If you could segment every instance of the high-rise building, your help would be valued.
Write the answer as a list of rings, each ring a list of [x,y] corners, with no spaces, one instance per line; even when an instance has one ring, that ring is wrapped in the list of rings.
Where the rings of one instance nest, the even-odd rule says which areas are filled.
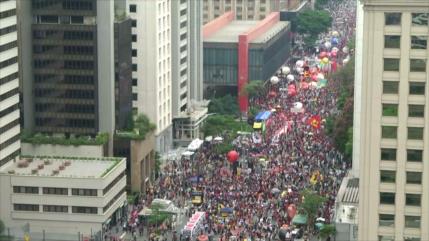
[[[202,107],[203,89],[203,63],[202,54],[203,50],[202,31],[202,1],[184,0],[171,2],[171,16],[172,20],[171,24],[172,39],[171,37],[172,75],[172,105],[173,127],[173,140],[177,145],[185,144],[200,136],[199,128],[206,118],[207,108]]]
[[[118,88],[120,82],[124,84],[124,76],[126,76],[126,66],[124,67],[124,56],[115,56],[115,51],[120,54],[131,49],[117,49],[122,46],[127,46],[115,42],[115,31],[121,33],[121,37],[116,37],[117,42],[126,39],[122,33],[126,32],[126,7],[125,2],[118,0],[113,1],[95,0],[33,0],[31,1],[19,1],[20,57],[23,97],[24,128],[32,132],[40,132],[50,134],[81,135],[95,135],[99,132],[106,132],[110,134],[109,153],[112,153],[112,139],[115,128],[115,112],[123,114],[123,109],[131,109],[131,105],[125,105],[115,97],[115,92],[121,92]],[[128,68],[131,68],[131,56],[129,58]],[[131,82],[131,76],[128,76],[128,82]],[[125,120],[117,119],[123,124]],[[122,3],[122,13],[114,10],[121,10]],[[120,71],[115,66],[121,67]]]
[[[156,124],[156,138],[157,150],[161,152],[167,152],[172,143],[172,96],[171,47],[171,0],[128,0],[129,14],[132,19],[132,41],[133,71],[132,75],[133,79],[133,107],[137,112],[146,114],[152,122]],[[186,34],[182,37],[187,38]]]
[[[429,77],[429,50],[428,45],[429,27],[428,23],[429,0],[360,0],[363,4],[363,21],[361,90],[355,101],[360,103],[359,128],[355,128],[355,133],[359,133],[359,142],[356,146],[360,154],[359,173],[359,223],[358,240],[378,240],[385,241],[396,240],[417,241],[429,240],[429,91],[428,83]]]
[[[204,24],[209,22],[214,19],[222,15],[227,12],[232,11],[236,13],[236,20],[261,20],[265,18],[268,14],[274,11],[279,11],[281,8],[281,4],[288,4],[282,2],[285,0],[279,1],[281,0],[203,0],[203,16]]]
[[[1,166],[18,155],[20,150],[20,136],[19,91],[18,68],[18,56],[17,25],[16,0],[7,0],[3,1],[0,1],[0,166]]]

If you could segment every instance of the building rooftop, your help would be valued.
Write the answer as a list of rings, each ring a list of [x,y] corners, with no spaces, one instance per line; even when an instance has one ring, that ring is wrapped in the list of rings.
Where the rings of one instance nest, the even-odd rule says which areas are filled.
[[[357,214],[359,198],[359,178],[347,177],[344,178],[340,187],[336,200],[336,210],[335,221],[338,223],[344,223],[355,224],[357,221]]]
[[[234,20],[227,24],[227,25],[204,39],[204,42],[225,43],[238,43],[239,35],[243,34],[250,30],[257,25],[261,21],[250,21]],[[270,38],[289,25],[289,22],[284,22],[280,21],[277,23],[267,31],[263,33],[250,43],[264,43],[270,39]]]
[[[100,158],[85,158],[49,157],[22,157],[17,161],[12,161],[0,167],[0,174],[32,176],[57,177],[80,178],[101,178],[118,164],[123,158],[110,158],[106,157]]]

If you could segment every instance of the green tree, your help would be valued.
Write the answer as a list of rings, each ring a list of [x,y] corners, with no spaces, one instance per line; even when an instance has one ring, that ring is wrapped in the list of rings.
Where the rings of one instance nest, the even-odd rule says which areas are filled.
[[[2,220],[0,220],[0,234],[1,236],[4,232],[5,228],[5,226]]]
[[[209,105],[208,108],[209,113],[215,113],[223,115],[236,115],[236,117],[239,113],[239,109],[236,97],[234,97],[230,95],[227,95],[219,98],[215,98],[211,100]]]
[[[242,90],[242,94],[241,92],[240,95],[247,95],[251,98],[255,97],[263,93],[264,89],[265,91],[264,82],[261,80],[252,80],[254,81],[249,81],[244,87]]]
[[[156,225],[157,227],[157,228],[165,221],[171,217],[171,214],[161,211],[162,208],[161,205],[157,204],[152,204],[150,207],[152,213],[148,218],[148,220],[149,224]]]
[[[297,16],[297,22],[296,20],[297,25],[296,29],[298,33],[304,35],[304,40],[307,46],[312,46],[320,33],[326,32],[331,25],[332,21],[332,17],[330,16],[329,12],[322,10],[305,10]]]
[[[251,129],[247,123],[245,122],[239,121],[234,118],[234,116],[228,115],[212,115],[207,118],[204,125],[203,124],[202,131],[205,136],[212,136],[221,134],[225,132],[235,133],[238,131],[251,131]]]
[[[14,238],[5,234],[4,235],[5,229],[5,225],[1,219],[0,221],[0,241],[10,241],[14,240]]]
[[[318,210],[323,204],[326,200],[326,198],[321,196],[310,190],[306,189],[301,192],[301,195],[303,199],[303,200],[299,206],[299,210],[303,212],[307,215],[308,219],[308,224],[307,228],[310,232],[314,225],[314,223]]]
[[[336,229],[334,225],[332,224],[326,224],[328,225],[324,225],[319,232],[319,237],[321,240],[325,240],[329,237],[336,234]]]

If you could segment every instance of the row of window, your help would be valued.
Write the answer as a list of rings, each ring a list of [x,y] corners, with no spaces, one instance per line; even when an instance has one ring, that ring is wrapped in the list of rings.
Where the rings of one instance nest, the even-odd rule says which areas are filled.
[[[75,206],[74,206],[72,206],[72,213],[94,214],[98,214],[98,208],[96,207]],[[38,212],[40,207],[40,205],[36,204],[14,204],[14,210],[17,211],[27,211]],[[46,212],[57,212],[68,213],[68,206],[54,205],[43,205],[43,211]]]
[[[95,106],[93,105],[87,104],[89,105],[83,104],[61,104],[41,103],[36,103],[35,108],[36,112],[50,112],[51,110],[55,110],[55,112],[60,113],[82,113],[91,114],[95,113]]]
[[[0,52],[6,51],[10,49],[12,49],[16,47],[17,47],[17,41],[13,41],[11,42],[10,42],[6,44],[0,46]]]
[[[393,214],[379,214],[379,226],[386,227],[394,227],[395,225],[395,215]],[[421,217],[419,216],[417,216],[405,215],[405,227],[408,228],[420,228]]]
[[[399,71],[400,67],[400,59],[398,58],[384,58],[383,61],[383,70],[386,71]],[[426,59],[410,59],[409,70],[411,72],[426,72]]]
[[[381,148],[381,160],[386,161],[396,161],[397,157],[397,149],[393,148]],[[423,158],[423,150],[409,149],[407,149],[407,161],[410,162],[422,162]]]
[[[0,111],[0,118],[10,114],[11,113],[17,110],[18,110],[19,106],[19,104],[14,104],[16,105],[13,105],[5,109]]]
[[[6,18],[11,16],[15,16],[16,14],[16,9],[12,9],[2,12],[0,12],[0,19]]]
[[[39,194],[39,187],[27,186],[13,186],[13,192],[16,193]],[[42,190],[43,190],[43,194],[54,195],[68,195],[68,188],[61,188],[43,187]],[[72,188],[72,195],[77,196],[97,196],[97,189],[78,189]]]
[[[10,145],[20,140],[20,134],[18,134],[8,139],[2,143],[0,145],[0,150],[4,149]]]
[[[0,78],[0,85],[7,83],[18,78],[19,74],[18,76],[18,72],[14,72],[16,73],[13,73],[2,78]]]
[[[423,134],[424,128],[422,127],[408,127],[407,130],[408,130],[407,133],[408,133],[407,138],[409,140],[423,140]],[[392,139],[396,139],[397,137],[397,126],[382,126],[381,131],[382,129],[382,138]]]
[[[18,94],[19,92],[19,88],[14,88],[16,89],[13,89],[5,93],[0,95],[0,101],[6,100],[7,99]]]
[[[398,116],[398,104],[389,104],[383,103],[382,106],[382,116],[391,116],[395,117]],[[408,105],[408,117],[424,117],[424,105]]]
[[[409,82],[409,89],[408,93],[411,95],[425,95],[425,82]],[[383,94],[398,94],[399,92],[399,82],[397,81],[383,81]]]
[[[396,181],[396,171],[390,170],[380,170],[380,182],[387,183],[395,183]],[[415,172],[407,171],[406,174],[406,183],[409,184],[422,184],[422,173],[420,172]]]
[[[395,193],[387,192],[380,192],[380,204],[394,205],[395,203],[395,199],[396,195]],[[406,200],[405,205],[410,206],[421,206],[421,194],[405,194],[405,198]]]
[[[411,36],[411,49],[427,49],[427,41],[428,37],[426,36]],[[400,48],[400,40],[401,36],[397,35],[385,35],[384,38],[384,47],[387,48]]]
[[[103,189],[103,195],[104,195],[110,191],[112,187],[113,188],[125,175],[125,172],[123,172],[120,174],[110,183]]]
[[[384,235],[379,235],[378,238],[379,241],[395,241],[395,237],[394,236]],[[421,241],[421,238],[417,237],[414,237],[407,236],[403,237],[403,240],[406,241]]]
[[[84,22],[84,17],[82,16],[68,16],[48,15],[38,15],[34,17],[34,19],[35,23],[40,24],[83,24]]]
[[[411,24],[414,26],[428,26],[428,21],[429,13],[412,13],[412,17]],[[385,13],[385,25],[401,25],[401,21],[402,13],[396,12],[391,12],[389,13]]]
[[[9,66],[18,62],[18,57],[14,57],[10,58],[1,62],[0,63],[0,69]]]
[[[63,68],[68,69],[74,69],[93,70],[94,68],[94,61],[81,61],[66,60],[63,64]],[[61,61],[45,59],[36,59],[38,60],[34,60],[34,68],[49,68],[50,65],[56,65],[54,64],[62,65]],[[60,68],[62,67],[60,66],[55,66]]]
[[[90,85],[94,84],[94,76],[90,75],[64,75],[63,79],[62,76],[50,74],[35,74],[34,77],[36,83],[37,83],[58,82],[68,84],[75,84]]]
[[[91,119],[76,119],[56,118],[36,118],[35,121],[36,125],[41,127],[46,126],[55,125],[56,128],[61,127],[80,128],[95,128],[95,120]]]
[[[53,97],[57,98],[78,99],[93,99],[95,98],[95,94],[94,90],[78,90],[70,89],[60,92],[58,90],[54,89],[42,89],[36,88],[35,91],[35,97]]]
[[[16,25],[12,25],[4,28],[0,28],[0,36],[8,34],[12,32],[16,32],[17,31],[17,27]]]
[[[109,202],[109,204],[108,202],[104,208],[103,206],[103,213],[104,213],[119,199],[125,192],[125,188],[124,188],[116,194]]]
[[[13,128],[20,125],[20,121],[19,118],[15,120],[10,122],[2,127],[0,127],[0,133],[6,133],[4,132],[8,131]]]

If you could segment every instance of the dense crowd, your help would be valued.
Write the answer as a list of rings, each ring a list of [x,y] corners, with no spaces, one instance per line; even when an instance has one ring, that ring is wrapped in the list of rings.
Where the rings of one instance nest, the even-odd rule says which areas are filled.
[[[280,82],[274,85],[268,84],[266,93],[250,100],[250,105],[261,110],[276,110],[267,121],[265,133],[259,133],[264,141],[259,143],[251,136],[241,136],[234,142],[236,149],[241,155],[237,173],[233,173],[231,168],[224,155],[215,154],[214,143],[205,143],[192,157],[169,161],[152,189],[147,192],[137,209],[149,204],[153,198],[162,198],[173,200],[178,207],[185,207],[191,199],[192,189],[198,186],[203,188],[204,200],[202,206],[190,208],[188,216],[196,209],[207,212],[207,220],[205,226],[205,234],[219,237],[222,241],[234,236],[240,240],[274,240],[280,227],[285,224],[290,226],[292,218],[287,212],[289,205],[299,206],[302,200],[300,191],[310,189],[325,197],[326,201],[318,211],[317,217],[321,217],[328,223],[332,222],[336,194],[348,167],[342,155],[334,147],[331,140],[326,136],[324,128],[324,119],[337,113],[336,102],[338,92],[335,83],[329,81],[325,88],[300,88],[300,73],[290,66],[296,80],[288,80],[285,75],[279,75]],[[340,51],[333,61],[341,67],[349,52],[341,51],[352,37],[355,29],[355,1],[329,1],[327,8],[333,18],[333,25],[329,33],[321,34],[318,48],[308,52],[301,52],[302,58],[307,64],[308,60],[316,59],[321,51],[330,52],[332,47],[326,45],[334,31],[338,31],[338,43],[334,43]],[[223,207],[233,208],[233,214],[225,218],[221,217],[219,210]],[[309,125],[308,120],[315,116],[321,116],[320,128]],[[291,84],[297,85],[297,92],[292,95],[281,92]],[[297,102],[302,103],[302,111],[291,112]],[[328,76],[336,69],[331,69],[323,73]],[[199,182],[191,179],[197,176],[203,177]],[[314,182],[309,181],[315,177]]]

